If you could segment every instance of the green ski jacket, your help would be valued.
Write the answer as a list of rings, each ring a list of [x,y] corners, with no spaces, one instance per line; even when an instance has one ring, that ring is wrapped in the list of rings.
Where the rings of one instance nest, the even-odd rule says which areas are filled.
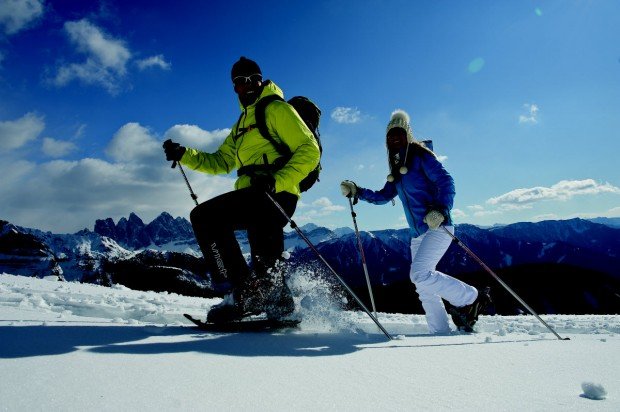
[[[267,164],[271,165],[282,156],[270,142],[260,134],[255,121],[255,103],[245,108],[241,107],[243,113],[217,151],[213,153],[202,152],[188,147],[181,160],[182,164],[192,169],[211,174],[225,174],[245,166],[259,166]],[[311,132],[297,113],[289,104],[283,101],[273,101],[267,106],[265,114],[267,127],[274,139],[288,146],[292,155],[284,165],[273,173],[276,184],[276,192],[285,191],[300,196],[299,184],[317,165],[320,159],[319,147]],[[259,99],[274,94],[284,97],[282,90],[271,81],[266,81]],[[238,177],[235,183],[235,189],[250,187],[250,176],[245,174]]]

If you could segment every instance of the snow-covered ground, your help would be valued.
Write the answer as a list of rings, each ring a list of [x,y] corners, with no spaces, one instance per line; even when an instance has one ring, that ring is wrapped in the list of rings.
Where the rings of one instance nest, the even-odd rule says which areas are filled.
[[[112,288],[7,275],[0,275],[0,411],[124,411],[128,410],[301,411],[392,411],[417,410],[550,411],[620,411],[620,316],[543,316],[546,321],[567,341],[559,341],[531,316],[506,317],[484,316],[477,325],[478,333],[429,336],[422,315],[379,314],[380,321],[397,339],[389,341],[363,312],[342,312],[320,292],[321,285],[300,277],[293,289],[306,291],[296,298],[303,321],[299,330],[278,333],[212,334],[196,331],[182,316],[183,312],[201,316],[217,301],[171,294],[134,291],[121,287]]]

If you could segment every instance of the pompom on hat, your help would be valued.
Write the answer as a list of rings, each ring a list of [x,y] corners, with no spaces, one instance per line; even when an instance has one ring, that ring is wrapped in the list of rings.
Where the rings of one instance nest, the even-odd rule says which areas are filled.
[[[406,131],[408,143],[412,143],[415,141],[412,130],[410,124],[410,117],[403,109],[398,109],[391,113],[391,117],[386,129],[386,137],[390,130],[394,128],[401,128]]]
[[[257,63],[243,56],[237,61],[233,64],[231,71],[231,79],[234,79],[239,76],[244,76],[259,75],[262,79],[262,73],[260,68]]]

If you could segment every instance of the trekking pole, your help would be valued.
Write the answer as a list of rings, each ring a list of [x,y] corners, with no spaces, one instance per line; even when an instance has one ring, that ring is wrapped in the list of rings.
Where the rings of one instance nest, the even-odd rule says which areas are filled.
[[[468,254],[475,260],[490,274],[520,303],[548,329],[560,340],[571,340],[567,337],[563,338],[540,317],[525,301],[521,298],[496,274],[476,255],[459,239],[444,226],[441,226],[453,239],[458,245],[464,249],[467,254]]]
[[[356,218],[356,214],[354,211],[352,199],[349,197],[348,199],[349,201],[351,212],[357,239],[359,249],[366,280],[374,315],[378,318],[375,304],[371,285],[364,252],[361,237],[359,232],[357,223]]]
[[[174,168],[178,165],[181,173],[190,192],[190,194],[196,205],[197,207],[199,204],[197,200],[197,196],[193,191],[188,179],[181,164],[176,161],[173,161],[172,166],[172,168]]]
[[[312,243],[303,233],[278,202],[272,197],[270,193],[264,192],[285,217],[291,226],[297,233],[308,245],[320,259],[335,276],[342,285],[356,301],[360,306],[386,336],[389,340],[393,340],[393,338],[370,311],[366,307],[359,298],[346,283],[329,264]]]

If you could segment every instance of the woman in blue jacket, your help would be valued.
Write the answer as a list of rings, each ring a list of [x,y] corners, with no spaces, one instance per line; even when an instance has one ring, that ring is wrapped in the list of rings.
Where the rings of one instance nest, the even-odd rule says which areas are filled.
[[[344,196],[353,198],[355,203],[359,199],[375,204],[385,204],[398,195],[402,203],[411,234],[411,263],[410,278],[414,284],[425,312],[430,333],[446,334],[451,332],[447,315],[442,299],[446,300],[454,307],[451,311],[453,321],[460,330],[471,331],[480,311],[484,310],[489,301],[488,292],[480,292],[472,286],[436,270],[436,266],[451,244],[452,238],[441,226],[454,234],[454,228],[450,213],[455,193],[454,181],[433,153],[421,143],[414,140],[408,114],[401,110],[396,110],[392,115],[387,127],[386,140],[390,170],[386,184],[380,191],[374,191],[359,187],[354,182],[346,180],[341,183],[341,189]]]

